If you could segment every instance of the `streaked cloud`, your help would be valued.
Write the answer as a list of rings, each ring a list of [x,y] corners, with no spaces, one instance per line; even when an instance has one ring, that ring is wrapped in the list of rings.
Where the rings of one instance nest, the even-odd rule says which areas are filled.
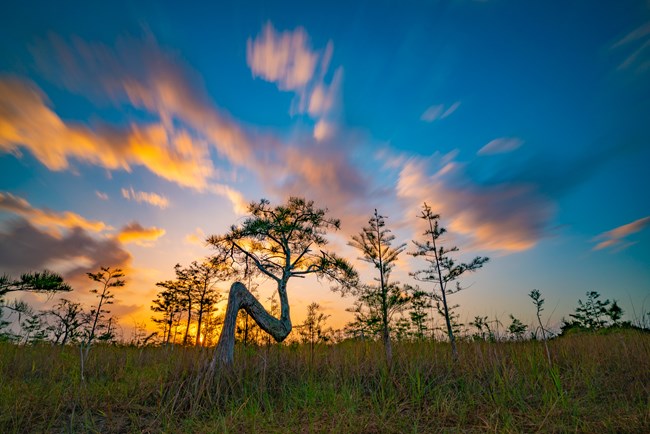
[[[443,104],[433,105],[426,109],[424,113],[421,116],[421,120],[429,123],[439,119],[443,119],[449,116],[455,112],[460,106],[460,101],[457,101],[447,107]]]
[[[477,153],[477,155],[488,155],[501,154],[511,152],[521,147],[524,142],[520,139],[515,137],[505,137],[492,140],[480,149]]]
[[[277,83],[279,88],[283,90],[296,90],[304,87],[310,82],[315,72],[318,59],[318,55],[312,52],[309,42],[309,37],[303,28],[299,27],[293,31],[277,32],[269,21],[263,28],[261,34],[254,39],[249,38],[247,42],[247,62],[255,77],[260,77],[268,81]]]
[[[120,229],[119,233],[116,235],[116,239],[123,243],[134,243],[143,246],[151,246],[154,241],[163,236],[166,232],[164,229],[153,227],[144,228],[139,222],[132,222]]]
[[[269,21],[255,39],[249,38],[247,42],[247,62],[254,76],[277,84],[279,90],[289,90],[296,93],[296,98],[292,104],[292,110],[301,113],[307,113],[317,121],[312,134],[317,141],[323,141],[332,137],[339,111],[341,86],[343,73],[342,66],[336,69],[330,82],[326,83],[325,79],[333,53],[333,44],[330,40],[324,49],[319,51],[313,49],[309,41],[309,37],[303,28],[299,27],[292,31],[278,32]]]
[[[127,189],[125,188],[121,188],[121,193],[124,198],[128,200],[132,200],[141,203],[146,203],[153,206],[163,209],[167,208],[169,205],[169,200],[164,196],[156,193],[150,192],[136,191],[131,187]]]
[[[617,68],[619,70],[627,70],[632,69],[637,72],[644,72],[650,69],[650,62],[647,55],[650,44],[650,21],[635,29],[613,44],[610,49],[626,54],[624,59]]]
[[[131,170],[133,166],[143,166],[160,177],[184,186],[200,189],[205,187],[214,170],[206,147],[199,143],[189,141],[187,135],[182,131],[171,133],[161,124],[138,125],[133,123],[124,129],[101,125],[91,128],[85,125],[64,122],[50,107],[44,94],[33,82],[13,77],[0,77],[0,151],[11,152],[20,148],[25,148],[50,170],[57,171],[68,169],[72,160],[100,166],[112,170]]]
[[[512,252],[523,251],[531,248],[543,237],[554,212],[554,207],[550,201],[538,194],[532,186],[514,183],[486,186],[472,182],[465,172],[464,165],[444,156],[434,156],[428,159],[410,158],[400,171],[396,188],[398,197],[408,203],[405,209],[416,210],[426,201],[432,208],[435,213],[441,214],[444,223],[451,231],[468,237],[473,246],[478,249]]]
[[[95,193],[98,198],[105,201],[110,199],[107,193],[96,190]]]
[[[174,124],[175,120],[187,126],[179,146],[183,148],[190,140],[203,140],[216,147],[220,155],[237,164],[244,165],[257,156],[264,157],[268,147],[273,148],[274,143],[247,132],[226,113],[218,109],[206,91],[202,77],[185,63],[174,50],[165,50],[151,35],[141,39],[127,37],[118,39],[114,48],[102,43],[87,42],[75,37],[69,42],[59,36],[52,36],[33,45],[32,52],[36,63],[42,72],[71,90],[101,101],[108,99],[118,105],[128,104],[156,115],[161,119],[161,124],[171,133],[175,131]],[[189,134],[190,130],[195,131],[197,135]]]
[[[54,210],[35,208],[25,199],[6,192],[4,193],[0,192],[0,210],[4,210],[23,217],[33,225],[46,228],[54,234],[59,234],[61,229],[69,229],[78,227],[87,231],[98,232],[113,229],[101,221],[87,219],[78,214],[69,211],[59,212]]]
[[[636,242],[627,241],[627,238],[631,235],[641,231],[650,225],[650,215],[632,222],[602,233],[595,237],[593,240],[599,242],[592,250],[601,250],[607,248],[612,248],[618,250],[622,250]]]

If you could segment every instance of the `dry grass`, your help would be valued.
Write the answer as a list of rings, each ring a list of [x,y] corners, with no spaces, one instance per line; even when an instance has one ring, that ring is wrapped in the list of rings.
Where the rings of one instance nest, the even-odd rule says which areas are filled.
[[[650,335],[631,331],[605,335],[574,335],[549,342],[554,365],[550,368],[540,342],[502,343],[461,343],[459,364],[452,364],[448,345],[440,343],[397,343],[395,364],[390,370],[384,365],[382,348],[375,343],[353,342],[318,348],[311,365],[308,346],[275,346],[264,348],[237,348],[236,365],[230,372],[219,372],[208,378],[204,375],[205,360],[210,356],[208,351],[180,348],[94,347],[87,367],[85,384],[79,380],[78,348],[41,346],[23,348],[0,343],[0,433],[25,432],[375,432],[650,432]]]

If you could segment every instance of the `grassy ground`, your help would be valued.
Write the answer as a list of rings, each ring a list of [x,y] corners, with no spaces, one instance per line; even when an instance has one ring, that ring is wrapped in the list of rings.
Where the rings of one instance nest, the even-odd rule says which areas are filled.
[[[452,363],[448,345],[440,343],[404,343],[395,345],[396,361],[391,371],[385,367],[381,345],[355,342],[316,348],[312,362],[308,346],[275,346],[267,348],[238,348],[235,367],[229,372],[218,372],[206,380],[203,367],[210,352],[193,349],[94,347],[87,365],[86,382],[80,382],[78,349],[45,346],[19,347],[0,343],[0,432],[378,432],[650,432],[650,335],[627,331],[608,335],[575,335],[549,342],[554,367],[549,368],[541,342],[501,343],[461,343],[459,364]]]

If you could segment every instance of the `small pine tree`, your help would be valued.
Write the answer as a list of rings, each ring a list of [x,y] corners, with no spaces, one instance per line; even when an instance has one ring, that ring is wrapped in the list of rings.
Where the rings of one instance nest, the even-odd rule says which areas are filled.
[[[586,294],[587,298],[585,302],[579,299],[574,314],[569,315],[573,320],[573,325],[583,328],[594,330],[604,327],[607,322],[606,318],[608,314],[608,308],[610,304],[610,300],[600,300],[600,294],[595,291],[588,291]]]
[[[447,296],[455,293],[463,289],[457,280],[466,272],[473,272],[481,268],[490,259],[486,257],[475,257],[470,263],[456,263],[449,254],[459,251],[457,247],[446,248],[440,244],[440,238],[447,230],[439,226],[440,214],[434,214],[429,206],[424,202],[422,211],[419,217],[426,222],[427,228],[423,234],[426,238],[424,242],[413,241],[417,249],[409,254],[417,257],[421,257],[430,265],[426,268],[410,274],[417,280],[434,283],[439,291],[438,293],[434,288],[433,297],[437,304],[442,304],[442,313],[446,323],[447,332],[451,346],[453,359],[458,360],[458,353],[455,340],[454,328],[452,324],[451,310],[448,304]],[[448,287],[449,282],[456,282],[455,287]]]
[[[391,319],[394,313],[403,309],[408,302],[408,298],[401,290],[396,283],[389,283],[390,274],[400,253],[404,251],[406,244],[401,244],[393,248],[392,243],[395,237],[386,227],[385,218],[375,209],[374,213],[360,233],[352,237],[349,245],[356,248],[362,253],[361,260],[372,264],[379,274],[376,279],[377,285],[360,285],[360,295],[359,299],[362,303],[359,307],[367,306],[370,314],[368,319],[374,323],[376,317],[381,326],[381,333],[388,364],[392,364],[391,325]]]

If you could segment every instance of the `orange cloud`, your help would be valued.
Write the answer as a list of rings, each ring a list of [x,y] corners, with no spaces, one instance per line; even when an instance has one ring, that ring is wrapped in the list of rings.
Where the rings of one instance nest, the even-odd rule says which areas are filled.
[[[174,120],[182,121],[217,149],[220,155],[235,163],[249,167],[256,157],[263,158],[269,147],[273,148],[274,142],[256,137],[251,137],[228,115],[215,107],[204,86],[200,75],[187,66],[177,55],[164,51],[151,36],[143,40],[130,38],[119,38],[114,49],[102,43],[89,43],[74,37],[70,43],[57,36],[52,36],[47,40],[38,42],[32,49],[36,64],[44,73],[65,85],[68,89],[103,99],[107,96],[115,103],[129,102],[133,106],[147,110],[159,116],[165,129],[173,130]],[[190,137],[186,134],[176,138],[176,146],[183,151]],[[189,155],[194,155],[194,147],[190,147]]]
[[[121,191],[123,197],[128,200],[133,200],[139,203],[143,202],[159,208],[164,209],[169,206],[169,200],[165,197],[156,193],[150,192],[135,191],[132,186],[128,189],[124,188]]]
[[[605,232],[595,237],[594,241],[602,240],[592,250],[599,250],[607,248],[616,247],[622,250],[632,244],[634,242],[626,242],[625,240],[628,236],[641,231],[650,224],[650,215],[630,223],[621,226]]]
[[[28,220],[31,224],[47,228],[58,234],[60,233],[59,229],[69,229],[77,227],[93,232],[98,232],[113,229],[101,221],[88,220],[78,214],[69,211],[59,212],[47,209],[34,208],[27,200],[9,193],[0,193],[0,210],[4,210],[22,216]]]
[[[204,231],[199,227],[197,227],[194,232],[191,233],[185,236],[185,242],[191,244],[195,244],[201,246],[203,246],[207,237]]]
[[[206,187],[208,178],[212,176],[214,171],[207,149],[199,143],[188,144],[186,134],[172,134],[159,124],[140,126],[134,124],[124,130],[106,127],[91,129],[85,126],[64,123],[48,106],[44,95],[32,82],[12,77],[0,78],[0,149],[9,152],[15,151],[20,147],[26,148],[50,170],[60,171],[69,168],[70,158],[115,170],[119,169],[130,171],[132,166],[143,166],[159,176],[180,185],[201,189]]]
[[[249,203],[240,192],[226,185],[218,184],[212,184],[209,188],[210,191],[215,194],[226,197],[230,201],[233,206],[233,210],[238,214],[242,215],[247,213]]]
[[[137,222],[131,222],[120,230],[116,237],[121,243],[133,243],[144,246],[150,246],[152,242],[163,236],[167,232],[163,229],[155,227],[146,228],[142,226]]]

